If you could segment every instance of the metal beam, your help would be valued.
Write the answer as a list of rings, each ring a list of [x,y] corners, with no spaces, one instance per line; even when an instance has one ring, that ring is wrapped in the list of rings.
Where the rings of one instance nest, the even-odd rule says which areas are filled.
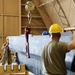
[[[41,4],[40,0],[32,0],[34,3],[37,9],[43,20],[48,30],[49,28],[49,27],[52,23],[44,7],[39,7],[40,2]]]

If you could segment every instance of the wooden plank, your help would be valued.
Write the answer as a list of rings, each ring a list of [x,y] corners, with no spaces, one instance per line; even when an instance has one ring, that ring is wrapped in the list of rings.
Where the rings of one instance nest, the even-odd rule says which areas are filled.
[[[15,35],[19,35],[19,18],[17,17],[8,17],[4,16],[4,34],[2,35],[10,35],[8,36]]]
[[[19,17],[19,15],[9,14],[0,14],[0,16],[6,16],[15,17]]]
[[[2,0],[0,0],[0,14],[2,14]]]
[[[20,64],[19,67],[19,72],[25,72],[26,70],[25,64]]]
[[[3,19],[4,21],[3,15],[2,16],[2,44],[3,42],[3,36],[4,30],[3,32],[4,27],[4,23]],[[4,8],[3,4],[4,0],[1,0],[2,8],[2,14],[3,14],[4,10]]]
[[[41,18],[41,16],[32,16],[32,18]],[[27,15],[21,15],[21,17],[25,17],[28,18]]]
[[[0,35],[2,35],[3,28],[2,30],[3,26],[2,24],[3,24],[2,20],[3,20],[2,16],[0,16]]]
[[[21,0],[19,0],[19,35],[21,35]]]
[[[17,73],[18,71],[18,65],[13,65],[12,68],[12,73]]]
[[[13,73],[9,75],[26,75],[26,73],[25,72],[21,72],[19,73]]]
[[[4,0],[4,14],[15,14],[19,15],[19,0]]]
[[[11,66],[12,65],[7,65],[6,68],[6,73],[12,73]]]
[[[41,29],[39,28],[43,29],[46,29],[46,27],[31,27],[31,29]],[[25,28],[25,26],[20,27],[23,28]]]
[[[5,73],[4,70],[4,66],[2,64],[0,67],[0,74],[4,74]]]
[[[2,38],[0,38],[0,49],[1,51],[2,42],[3,44]]]

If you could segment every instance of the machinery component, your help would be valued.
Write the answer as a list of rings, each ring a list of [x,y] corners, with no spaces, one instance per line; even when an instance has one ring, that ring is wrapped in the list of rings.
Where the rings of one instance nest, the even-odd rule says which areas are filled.
[[[31,22],[31,11],[33,11],[35,7],[34,3],[31,1],[27,1],[25,6],[25,10],[29,13],[27,14],[28,20],[29,25]]]
[[[25,7],[25,8],[28,13],[27,15],[28,19],[28,24],[32,23],[31,22],[31,11],[33,11],[35,7],[34,3],[31,1],[27,1]],[[26,56],[29,57],[30,57],[29,52],[29,46],[28,37],[30,33],[29,34],[30,31],[28,27],[24,28],[26,29],[25,33],[26,32],[25,34],[27,42],[26,40]]]
[[[22,63],[26,65],[27,69],[36,75],[43,75],[42,72],[42,63],[41,56],[41,52],[43,45],[51,40],[52,39],[48,36],[50,35],[42,36],[44,35],[40,36],[42,35],[36,36],[31,37],[33,36],[31,35],[29,35],[29,44],[30,58],[27,58],[25,54],[26,52],[25,48],[26,49],[25,43],[26,39],[25,40],[25,35],[20,35],[22,36],[9,36],[9,46],[11,50],[16,51],[18,55],[19,63]],[[65,60],[67,69],[70,70],[70,73],[69,71],[67,75],[75,75],[75,73],[73,72],[71,72],[71,65],[72,63],[75,51],[75,50],[73,50],[69,52],[66,54],[66,59]],[[64,32],[66,33],[61,33],[61,36],[60,41],[66,42],[70,42],[72,38],[72,33],[70,32]]]
[[[35,6],[33,2],[31,1],[27,1],[26,5],[25,6],[26,11],[30,11],[34,10]]]

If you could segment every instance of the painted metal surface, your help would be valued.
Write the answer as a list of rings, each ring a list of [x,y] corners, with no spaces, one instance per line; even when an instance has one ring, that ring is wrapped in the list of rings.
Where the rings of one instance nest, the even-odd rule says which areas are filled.
[[[20,63],[22,63],[27,65],[27,69],[36,75],[42,75],[42,66],[41,53],[43,45],[50,41],[52,39],[48,36],[50,35],[40,35],[31,37],[33,36],[31,35],[29,35],[29,46],[30,58],[27,58],[25,54],[26,54],[25,40],[25,36],[23,35],[19,36],[9,36],[9,45],[10,49],[18,53],[19,64]],[[68,70],[71,70],[71,64],[73,59],[74,53],[75,55],[75,50],[71,51],[66,54],[66,60],[65,58],[66,65]],[[62,33],[62,35],[60,39],[60,41],[69,42],[72,40],[72,33],[70,32],[65,32],[67,33]],[[72,72],[71,74],[73,75]]]

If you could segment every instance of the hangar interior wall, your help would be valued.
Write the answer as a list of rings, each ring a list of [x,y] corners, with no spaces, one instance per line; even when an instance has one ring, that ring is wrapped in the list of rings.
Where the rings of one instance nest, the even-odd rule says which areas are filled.
[[[5,42],[5,39],[7,36],[18,35],[20,34],[19,29],[19,0],[0,0],[0,47],[1,49],[1,45]]]
[[[27,15],[28,13],[25,9],[26,0],[0,0],[0,49],[2,45],[5,41],[5,38],[8,36],[13,36],[20,35],[24,33],[24,29],[27,24],[28,26],[28,19]],[[42,34],[43,31],[46,30],[46,27],[44,22],[43,21],[41,16],[38,11],[36,7],[35,8],[31,13],[32,17],[32,18],[30,26],[33,34],[35,35],[40,34]],[[43,6],[43,9],[45,12],[44,8]]]

